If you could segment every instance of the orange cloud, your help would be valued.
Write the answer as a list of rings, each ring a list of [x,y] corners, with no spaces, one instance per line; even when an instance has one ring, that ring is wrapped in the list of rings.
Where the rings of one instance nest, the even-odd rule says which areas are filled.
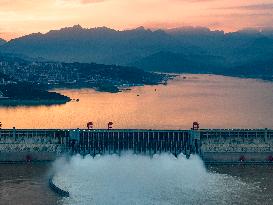
[[[92,3],[96,3],[106,1],[104,0],[82,0],[80,1],[84,4]]]
[[[207,26],[214,29],[222,29],[229,31],[240,29],[246,27],[251,27],[272,26],[273,18],[273,7],[272,0],[250,0],[246,1],[230,0],[133,0],[44,0],[40,1],[36,0],[0,0],[0,26],[2,34],[7,39],[11,37],[8,33],[26,34],[36,32],[46,32],[53,29],[80,24],[84,27],[92,27],[105,26],[121,30],[123,29],[137,27],[143,25],[149,27],[163,27],[198,26]]]
[[[86,4],[97,3],[107,1],[105,0],[59,0],[63,2],[63,3],[67,2],[65,3],[71,3],[82,4]]]

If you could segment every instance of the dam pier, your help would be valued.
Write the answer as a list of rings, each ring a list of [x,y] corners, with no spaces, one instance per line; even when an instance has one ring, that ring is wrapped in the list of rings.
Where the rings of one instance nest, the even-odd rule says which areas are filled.
[[[183,153],[188,159],[193,154],[199,155],[205,163],[224,163],[228,164],[245,163],[255,164],[256,163],[273,163],[273,130],[269,129],[201,129],[195,124],[191,130],[152,130],[130,129],[32,129],[0,129],[0,163],[15,163],[24,162],[51,161],[61,156],[68,154],[72,155],[77,154],[94,156],[98,154],[120,154],[125,151],[129,151],[138,154],[150,155],[162,153],[171,153],[177,156]]]

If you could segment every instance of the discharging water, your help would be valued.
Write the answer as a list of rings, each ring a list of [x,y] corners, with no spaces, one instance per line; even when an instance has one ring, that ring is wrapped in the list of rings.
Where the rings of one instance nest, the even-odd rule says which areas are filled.
[[[273,201],[272,191],[273,166],[213,166],[205,167],[202,162],[198,157],[194,157],[187,161],[182,155],[177,159],[168,154],[157,155],[152,158],[147,156],[135,155],[128,153],[121,156],[97,156],[96,158],[75,156],[68,162],[64,160],[58,160],[52,164],[15,165],[0,165],[0,205],[63,205],[78,204],[76,205],[94,204],[98,205],[103,204],[139,205],[146,204],[183,205],[200,204],[217,205],[222,204],[231,205],[235,204],[256,205],[271,205]],[[63,198],[59,197],[50,190],[48,186],[48,178],[54,169],[55,173],[54,182],[64,189],[70,190],[70,198]]]
[[[55,163],[57,173],[54,178],[54,182],[62,188],[70,192],[70,197],[62,199],[62,203],[66,205],[79,204],[113,205],[117,204],[122,205],[136,204],[137,205],[170,205],[193,204],[256,204],[271,204],[272,198],[271,193],[265,193],[259,181],[247,182],[237,177],[226,174],[221,174],[214,171],[207,171],[200,158],[195,156],[188,160],[182,155],[177,158],[170,154],[154,155],[152,158],[148,156],[135,155],[128,153],[120,156],[113,155],[92,157],[88,156],[84,158],[80,156],[75,156],[68,162],[60,160]]]

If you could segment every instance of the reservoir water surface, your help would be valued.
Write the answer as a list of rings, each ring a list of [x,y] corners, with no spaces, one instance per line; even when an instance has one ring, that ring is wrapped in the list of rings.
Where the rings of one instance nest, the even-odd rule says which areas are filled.
[[[136,128],[159,129],[189,129],[193,121],[198,121],[202,128],[273,128],[273,83],[252,79],[245,79],[211,75],[182,75],[168,82],[168,85],[134,87],[130,90],[126,90],[119,93],[109,93],[97,92],[91,89],[71,90],[54,90],[75,99],[79,99],[79,102],[70,102],[64,105],[46,106],[36,106],[0,107],[0,120],[5,128],[85,128],[87,122],[92,121],[94,124],[94,128],[106,128],[107,123],[112,120],[114,128]]]

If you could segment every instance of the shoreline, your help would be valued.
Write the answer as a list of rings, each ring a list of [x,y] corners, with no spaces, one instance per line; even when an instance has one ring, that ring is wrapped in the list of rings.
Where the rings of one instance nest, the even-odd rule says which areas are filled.
[[[64,96],[68,98],[68,100],[34,100],[36,99],[30,100],[26,100],[22,99],[21,101],[20,99],[4,98],[0,99],[0,107],[6,107],[27,106],[47,106],[62,105],[72,101],[72,99],[68,96]],[[68,85],[60,85],[56,86],[51,86],[50,89],[46,89],[49,93],[52,88],[52,90],[61,89],[93,89],[97,92],[102,92],[115,93],[124,92],[123,85],[111,85],[101,86],[93,85],[95,86],[89,85],[74,85],[76,86]],[[167,81],[175,79],[173,74],[164,74],[167,78],[159,82],[143,84],[128,84],[127,88],[131,89],[133,87],[149,85],[159,85],[163,84],[166,85]]]
[[[255,76],[237,75],[222,74],[216,73],[172,73],[160,72],[156,72],[154,73],[162,74],[166,76],[166,79],[163,80],[159,82],[152,84],[129,84],[125,86],[121,85],[114,85],[109,89],[103,89],[105,88],[89,85],[91,86],[83,85],[74,85],[76,86],[68,85],[63,85],[53,86],[48,89],[49,92],[52,88],[52,90],[65,89],[71,89],[75,90],[82,89],[92,89],[96,91],[96,92],[100,92],[117,93],[122,92],[125,90],[131,90],[133,86],[134,87],[137,87],[149,85],[167,85],[169,80],[174,80],[177,76],[190,75],[214,75],[235,78],[246,79],[261,80],[261,81],[273,83],[273,79],[262,77]],[[30,100],[25,100],[6,98],[0,98],[0,107],[6,107],[29,106],[46,106],[63,105],[67,103],[73,101],[67,96],[70,100],[34,100],[36,99]]]
[[[263,76],[247,75],[234,75],[230,74],[216,73],[208,73],[210,72],[206,73],[207,72],[203,73],[194,73],[186,72],[182,72],[180,73],[167,73],[165,74],[170,74],[170,75],[174,74],[174,76],[189,75],[212,75],[228,77],[235,78],[246,79],[261,80],[265,82],[269,82],[273,83],[273,75],[272,77],[268,76]]]
[[[0,99],[0,107],[8,107],[25,106],[46,106],[61,105],[65,104],[71,101],[71,99],[69,100],[29,100],[11,99]]]
[[[159,72],[152,72],[159,75],[163,75],[166,77],[160,80],[162,81],[156,81],[144,83],[138,83],[118,84],[114,84],[110,83],[102,84],[85,84],[83,83],[74,85],[70,84],[64,84],[54,85],[50,86],[48,90],[68,89],[74,89],[72,90],[83,89],[92,89],[98,92],[118,93],[123,91],[124,89],[122,88],[128,88],[146,86],[155,85],[168,84],[166,83],[170,80],[172,80],[179,75],[182,75],[180,74],[169,73]]]

